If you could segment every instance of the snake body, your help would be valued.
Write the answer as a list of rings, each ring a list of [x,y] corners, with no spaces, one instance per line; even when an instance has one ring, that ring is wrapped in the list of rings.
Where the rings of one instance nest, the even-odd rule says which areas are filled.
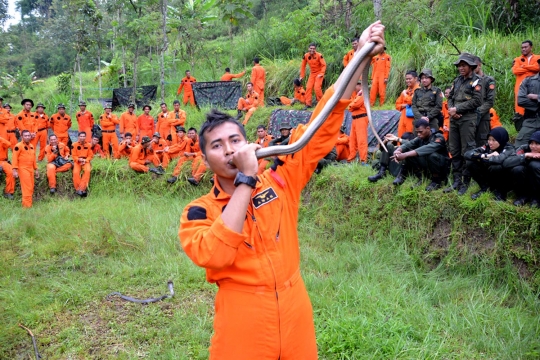
[[[344,71],[339,84],[334,87],[334,93],[316,118],[315,118],[302,135],[296,142],[286,145],[280,145],[263,148],[256,150],[256,156],[260,159],[275,156],[292,154],[298,152],[309,142],[316,132],[326,120],[343,95],[349,83],[355,74],[358,67],[362,66],[362,91],[365,97],[369,92],[368,82],[369,72],[369,66],[371,58],[369,55],[375,46],[374,42],[367,42],[360,50],[356,52],[353,58]],[[383,148],[387,150],[373,125],[369,100],[364,102],[369,123],[375,136]]]

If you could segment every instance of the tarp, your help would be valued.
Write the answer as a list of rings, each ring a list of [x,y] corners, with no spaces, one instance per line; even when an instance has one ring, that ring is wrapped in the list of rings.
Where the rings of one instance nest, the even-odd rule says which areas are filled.
[[[128,88],[123,88],[113,89],[112,107],[114,111],[119,106],[126,107],[134,101],[132,101],[133,88],[132,87]],[[157,90],[157,86],[151,85],[149,86],[142,86],[137,88],[137,94],[135,102],[138,108],[148,104],[152,101],[156,99]]]
[[[192,83],[193,92],[195,101],[198,107],[208,106],[226,109],[236,109],[237,107],[238,99],[242,96],[241,91],[241,85],[239,82],[231,81],[220,81],[216,82],[198,82]]]
[[[311,117],[311,112],[307,111],[277,109],[272,112],[268,128],[268,132],[275,137],[279,135],[279,128],[283,122],[288,122],[294,129],[299,124],[304,124],[308,122]],[[385,135],[389,133],[397,135],[397,130],[400,116],[400,112],[396,110],[376,110],[372,112],[372,119],[377,132],[381,138]],[[377,150],[378,142],[369,126],[368,129],[368,142],[369,152],[373,152]],[[350,112],[346,110],[344,116],[343,124],[346,128],[347,135],[350,135],[352,116]]]

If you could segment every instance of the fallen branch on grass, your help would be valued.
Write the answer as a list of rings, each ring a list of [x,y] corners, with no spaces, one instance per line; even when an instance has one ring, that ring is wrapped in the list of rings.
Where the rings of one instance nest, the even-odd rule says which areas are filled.
[[[33,344],[36,360],[38,360],[42,358],[40,354],[39,353],[36,340],[31,330],[21,324],[18,324],[18,326],[22,328],[27,331],[27,332],[31,337]]]
[[[134,298],[127,296],[124,295],[118,292],[114,292],[107,295],[107,299],[108,299],[113,296],[118,296],[122,299],[128,301],[136,303],[146,304],[161,301],[167,298],[172,298],[174,295],[173,283],[172,281],[168,281],[168,286],[170,294],[167,294],[157,298],[139,299]]]

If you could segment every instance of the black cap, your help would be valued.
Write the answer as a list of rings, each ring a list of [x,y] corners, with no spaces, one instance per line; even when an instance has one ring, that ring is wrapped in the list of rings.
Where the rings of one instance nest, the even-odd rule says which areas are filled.
[[[129,105],[128,103],[128,108],[133,108],[134,110],[136,106],[134,105],[136,104],[131,103]]]
[[[79,106],[87,106],[86,102],[82,101],[80,101],[79,104]]]
[[[23,107],[26,102],[30,102],[32,105],[33,108],[34,104],[33,100],[29,99],[24,99],[21,101],[21,105],[23,105]]]
[[[3,108],[8,108],[8,106],[11,110],[12,109],[11,105],[9,103],[5,103],[3,106]]]
[[[65,110],[66,106],[62,103],[61,103],[57,105],[57,109],[64,108]]]
[[[462,61],[466,63],[473,68],[476,68],[477,66],[475,59],[475,56],[469,53],[461,53],[457,61],[453,64],[457,66],[461,61]]]
[[[107,103],[104,105],[104,109],[112,109],[112,107],[111,103]]]
[[[290,124],[288,122],[285,122],[281,123],[279,130],[281,131],[283,129],[288,129],[290,130],[292,128]]]

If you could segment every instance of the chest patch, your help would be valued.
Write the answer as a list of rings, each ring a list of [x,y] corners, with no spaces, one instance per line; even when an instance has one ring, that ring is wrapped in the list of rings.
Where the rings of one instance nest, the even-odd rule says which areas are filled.
[[[257,209],[262,206],[278,198],[278,196],[272,187],[269,188],[264,190],[251,199],[253,200],[254,207]]]

